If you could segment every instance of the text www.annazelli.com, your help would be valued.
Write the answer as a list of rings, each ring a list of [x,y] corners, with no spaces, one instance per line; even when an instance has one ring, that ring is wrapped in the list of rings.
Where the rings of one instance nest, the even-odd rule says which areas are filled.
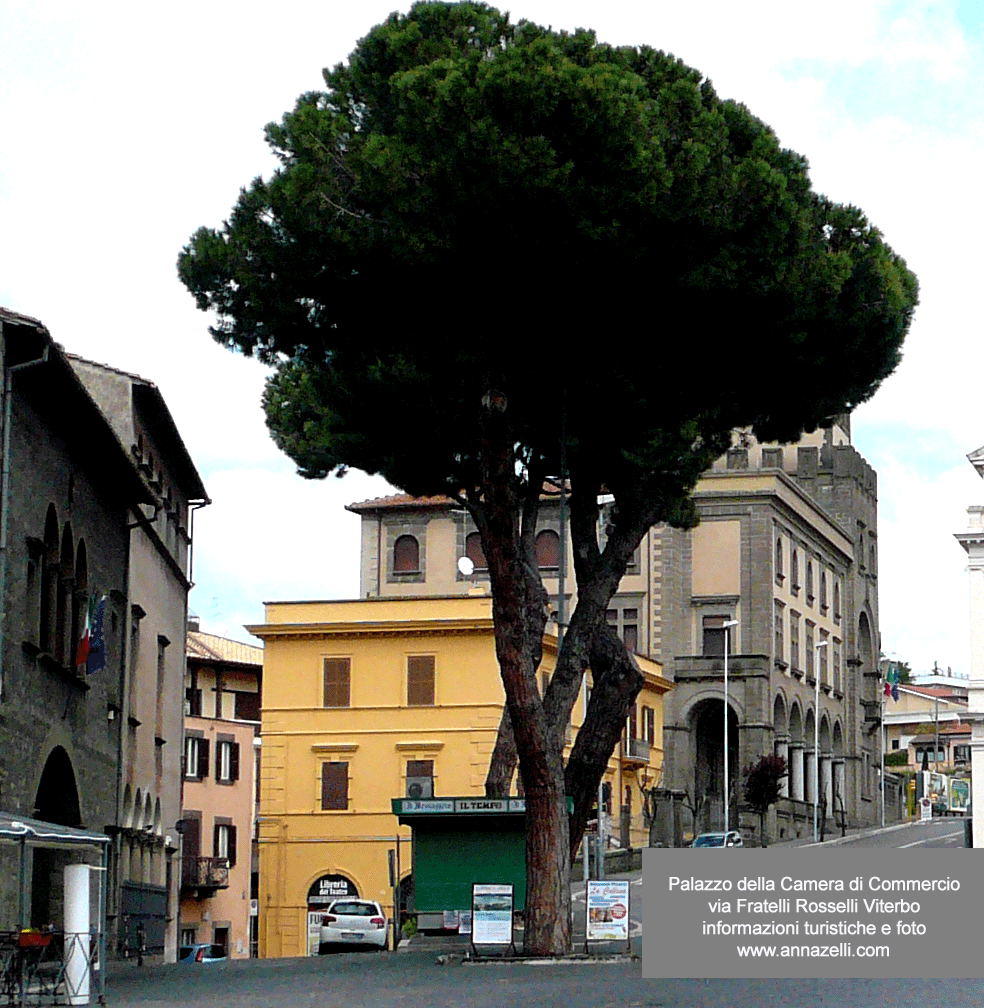
[[[833,945],[753,946],[736,946],[739,957],[776,957],[780,958],[801,957],[805,958],[838,957],[886,958],[890,956],[889,946],[858,945],[854,946],[848,943]]]

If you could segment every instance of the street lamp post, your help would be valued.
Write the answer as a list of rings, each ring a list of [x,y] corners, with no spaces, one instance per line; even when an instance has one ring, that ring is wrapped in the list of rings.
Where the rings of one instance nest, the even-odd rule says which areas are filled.
[[[723,780],[724,792],[723,796],[724,814],[724,836],[722,846],[726,846],[729,827],[729,756],[728,713],[729,709],[728,694],[729,685],[728,676],[730,628],[738,624],[737,619],[723,622],[722,627],[724,631],[724,717],[723,730],[724,752]]]
[[[819,744],[819,729],[820,713],[819,709],[820,695],[820,650],[828,645],[829,641],[825,640],[815,645],[815,660],[814,665],[815,687],[815,743],[814,756],[815,760],[814,833],[814,842],[819,842],[819,812],[821,773],[821,768]]]

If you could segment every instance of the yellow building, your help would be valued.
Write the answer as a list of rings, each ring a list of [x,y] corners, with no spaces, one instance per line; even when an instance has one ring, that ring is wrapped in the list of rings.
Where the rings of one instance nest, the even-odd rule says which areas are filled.
[[[378,900],[392,915],[393,895],[389,882],[388,851],[398,852],[404,886],[410,873],[410,831],[398,826],[389,802],[393,797],[481,796],[504,700],[494,646],[490,597],[486,596],[394,598],[330,602],[273,602],[266,605],[266,624],[247,628],[265,641],[259,845],[259,955],[269,957],[317,954],[317,928],[327,900],[341,894]],[[637,658],[647,680],[628,725],[633,729],[610,764],[604,793],[624,808],[612,808],[616,830],[629,798],[628,820],[622,828],[635,843],[646,842],[639,787],[657,781],[662,763],[662,695],[671,687],[654,661]],[[556,637],[545,636],[543,670],[551,672],[556,654]],[[580,702],[571,717],[576,728],[584,712]]]

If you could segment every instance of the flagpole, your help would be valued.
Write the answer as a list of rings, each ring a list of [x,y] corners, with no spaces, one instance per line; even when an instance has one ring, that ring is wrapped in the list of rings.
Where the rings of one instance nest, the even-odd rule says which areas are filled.
[[[885,774],[886,772],[885,761],[886,728],[885,723],[885,690],[883,685],[881,692],[881,730],[880,734],[881,748],[880,760],[881,798],[881,828],[885,829]]]

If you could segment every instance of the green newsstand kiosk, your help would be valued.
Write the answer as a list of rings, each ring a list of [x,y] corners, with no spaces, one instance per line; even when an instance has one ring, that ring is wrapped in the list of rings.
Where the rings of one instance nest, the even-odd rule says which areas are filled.
[[[493,799],[466,797],[421,799],[411,798],[392,799],[392,810],[401,824],[412,828],[412,870],[414,886],[414,906],[420,931],[444,928],[444,911],[470,911],[473,883],[513,884],[515,910],[525,910],[526,878],[525,842],[525,800],[521,798]]]

